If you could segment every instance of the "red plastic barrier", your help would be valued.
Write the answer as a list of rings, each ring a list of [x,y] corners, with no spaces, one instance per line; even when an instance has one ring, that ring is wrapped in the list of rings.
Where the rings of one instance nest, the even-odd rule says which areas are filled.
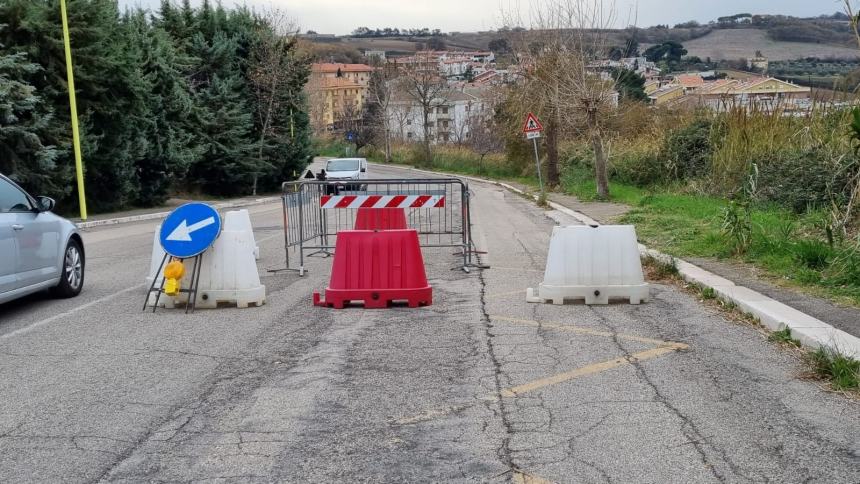
[[[321,299],[319,292],[314,293],[314,305],[341,309],[351,302],[364,301],[364,308],[387,308],[392,302],[405,301],[411,308],[432,305],[432,288],[428,285],[417,232],[413,230],[387,230],[383,231],[343,231],[338,234],[330,284],[325,291],[325,299]]]
[[[404,209],[400,208],[359,208],[357,211],[354,230],[393,230],[408,229],[406,217]]]

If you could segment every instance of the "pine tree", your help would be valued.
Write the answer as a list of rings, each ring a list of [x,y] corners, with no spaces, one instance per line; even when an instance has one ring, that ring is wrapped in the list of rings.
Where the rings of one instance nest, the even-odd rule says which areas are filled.
[[[215,33],[211,41],[207,41],[202,33],[195,34],[192,45],[192,55],[200,60],[194,80],[197,89],[195,96],[198,115],[199,139],[203,143],[201,158],[192,166],[189,181],[210,193],[224,195],[249,193],[254,170],[251,158],[256,145],[252,137],[253,125],[245,80],[239,68],[236,56],[237,41],[220,31]]]
[[[220,195],[232,195],[249,193],[253,166],[248,166],[248,161],[253,155],[254,144],[251,140],[252,123],[250,111],[239,89],[242,81],[237,77],[220,78],[216,74],[207,88],[199,94],[199,105],[206,106],[201,118],[201,130],[203,149],[200,160],[192,167],[192,181],[209,193]]]
[[[28,62],[24,53],[12,54],[0,54],[0,172],[5,173],[33,192],[57,197],[65,194],[63,188],[55,184],[58,169],[55,162],[58,154],[54,146],[45,146],[42,141],[50,125],[51,117],[51,110],[37,94],[35,87],[28,83],[27,78],[37,74],[41,69],[38,65]]]
[[[154,20],[154,26],[160,28],[169,33],[176,38],[187,38],[187,28],[182,11],[176,9],[173,5],[172,0],[161,0],[161,2],[158,16]]]
[[[255,177],[262,176],[260,187],[271,189],[306,165],[310,155],[307,107],[302,91],[308,76],[308,60],[297,54],[294,41],[287,42],[278,63],[286,74],[272,89],[268,123],[259,123],[260,100],[254,90],[253,54],[265,40],[283,35],[247,8],[229,10],[206,0],[195,10],[189,1],[161,0],[158,13],[149,17],[139,10],[120,16],[116,0],[67,0],[88,201],[92,211],[161,203],[174,185],[216,194],[249,194]],[[59,0],[0,0],[0,117],[0,170],[11,172],[35,191],[69,202],[75,199],[74,169],[65,63],[59,14]]]
[[[138,11],[136,15],[128,19],[132,43],[141,47],[135,60],[140,67],[147,89],[147,122],[145,128],[146,150],[136,162],[136,174],[140,188],[136,203],[145,206],[163,203],[172,184],[178,180],[184,179],[189,168],[198,157],[201,149],[194,139],[192,124],[194,107],[186,80],[178,69],[175,51],[167,32],[159,27],[152,28],[147,24],[143,11]]]
[[[279,185],[282,181],[293,178],[292,172],[297,172],[303,169],[309,154],[308,122],[301,94],[309,76],[309,60],[303,55],[298,53],[298,48],[291,24],[285,14],[276,10],[268,12],[267,16],[254,19],[256,26],[250,31],[255,33],[251,40],[247,74],[249,84],[253,93],[253,103],[255,114],[255,136],[259,143],[257,155],[257,174],[254,178],[254,188],[270,189]],[[249,18],[239,11],[246,23]]]

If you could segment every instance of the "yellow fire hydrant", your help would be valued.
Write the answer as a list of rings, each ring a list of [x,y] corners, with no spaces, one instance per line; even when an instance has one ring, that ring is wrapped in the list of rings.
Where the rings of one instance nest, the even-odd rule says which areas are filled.
[[[175,296],[179,294],[180,290],[180,280],[184,275],[185,269],[181,260],[177,259],[172,259],[167,265],[164,270],[164,278],[165,280],[163,288],[164,293],[170,296]]]

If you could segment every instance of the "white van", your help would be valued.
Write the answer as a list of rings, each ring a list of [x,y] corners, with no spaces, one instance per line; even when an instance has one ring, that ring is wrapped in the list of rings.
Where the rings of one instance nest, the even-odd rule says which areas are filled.
[[[337,182],[346,182],[350,180],[360,180],[367,179],[367,160],[364,158],[335,158],[327,161],[325,166],[326,180]],[[346,184],[347,190],[354,190],[363,188],[358,184]]]

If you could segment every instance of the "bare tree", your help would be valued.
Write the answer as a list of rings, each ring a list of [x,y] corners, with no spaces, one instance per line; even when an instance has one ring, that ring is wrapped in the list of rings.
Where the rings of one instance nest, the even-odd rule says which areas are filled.
[[[466,106],[466,113],[462,116],[458,116],[456,113],[456,106],[455,109],[455,114],[452,120],[452,124],[450,128],[451,139],[457,146],[461,146],[468,141],[469,134],[473,118],[474,118],[479,114],[480,106],[477,102],[469,101]]]
[[[491,153],[501,152],[504,148],[504,143],[502,138],[498,134],[495,117],[492,112],[483,111],[478,114],[469,117],[467,142],[470,148],[476,153],[480,155],[480,159],[479,172],[483,172],[483,164],[485,156]]]
[[[352,134],[352,141],[356,146],[356,153],[362,148],[372,143],[375,133],[374,125],[369,118],[367,105],[361,110],[356,102],[345,102],[343,107],[337,117],[336,128],[345,138],[347,134]]]
[[[547,184],[554,185],[559,183],[558,157],[559,138],[569,131],[585,136],[594,151],[595,176],[598,198],[605,199],[609,198],[608,167],[605,140],[607,119],[615,114],[617,103],[616,80],[602,75],[593,66],[607,55],[605,32],[614,24],[614,6],[601,0],[540,0],[531,4],[530,13],[531,30],[516,32],[513,41],[526,81],[513,91],[522,111],[535,110],[544,121],[547,155]],[[507,23],[523,25],[521,18]]]
[[[432,126],[430,120],[430,116],[434,108],[444,103],[443,93],[447,87],[445,80],[439,75],[438,66],[431,53],[424,51],[416,53],[411,62],[400,64],[398,83],[403,92],[421,109],[422,118],[424,161],[429,162],[432,158],[431,144],[432,132]]]
[[[368,88],[367,101],[373,104],[374,109],[371,111],[376,119],[372,121],[383,141],[385,157],[386,162],[391,162],[391,140],[392,120],[390,116],[390,112],[392,97],[392,86],[395,71],[377,65],[375,70],[371,75]]]
[[[259,16],[260,27],[258,29],[259,40],[250,56],[249,77],[256,100],[256,110],[257,122],[260,127],[260,135],[258,151],[258,168],[253,177],[253,194],[257,195],[257,184],[261,169],[269,165],[263,157],[267,139],[275,136],[277,128],[274,121],[281,110],[287,108],[286,103],[290,103],[295,93],[284,94],[283,89],[291,84],[290,79],[295,76],[301,64],[305,64],[305,59],[297,59],[296,48],[298,29],[284,11],[276,9],[270,9]]]
[[[314,76],[312,76],[306,85],[305,90],[308,106],[309,121],[315,135],[320,136],[328,133],[329,124],[326,118],[326,114],[328,110],[326,94],[324,87],[325,80]]]
[[[411,118],[412,107],[410,103],[405,103],[401,100],[395,99],[389,103],[387,114],[392,136],[402,141],[406,138],[406,128]],[[392,92],[392,96],[396,96],[398,92]]]

